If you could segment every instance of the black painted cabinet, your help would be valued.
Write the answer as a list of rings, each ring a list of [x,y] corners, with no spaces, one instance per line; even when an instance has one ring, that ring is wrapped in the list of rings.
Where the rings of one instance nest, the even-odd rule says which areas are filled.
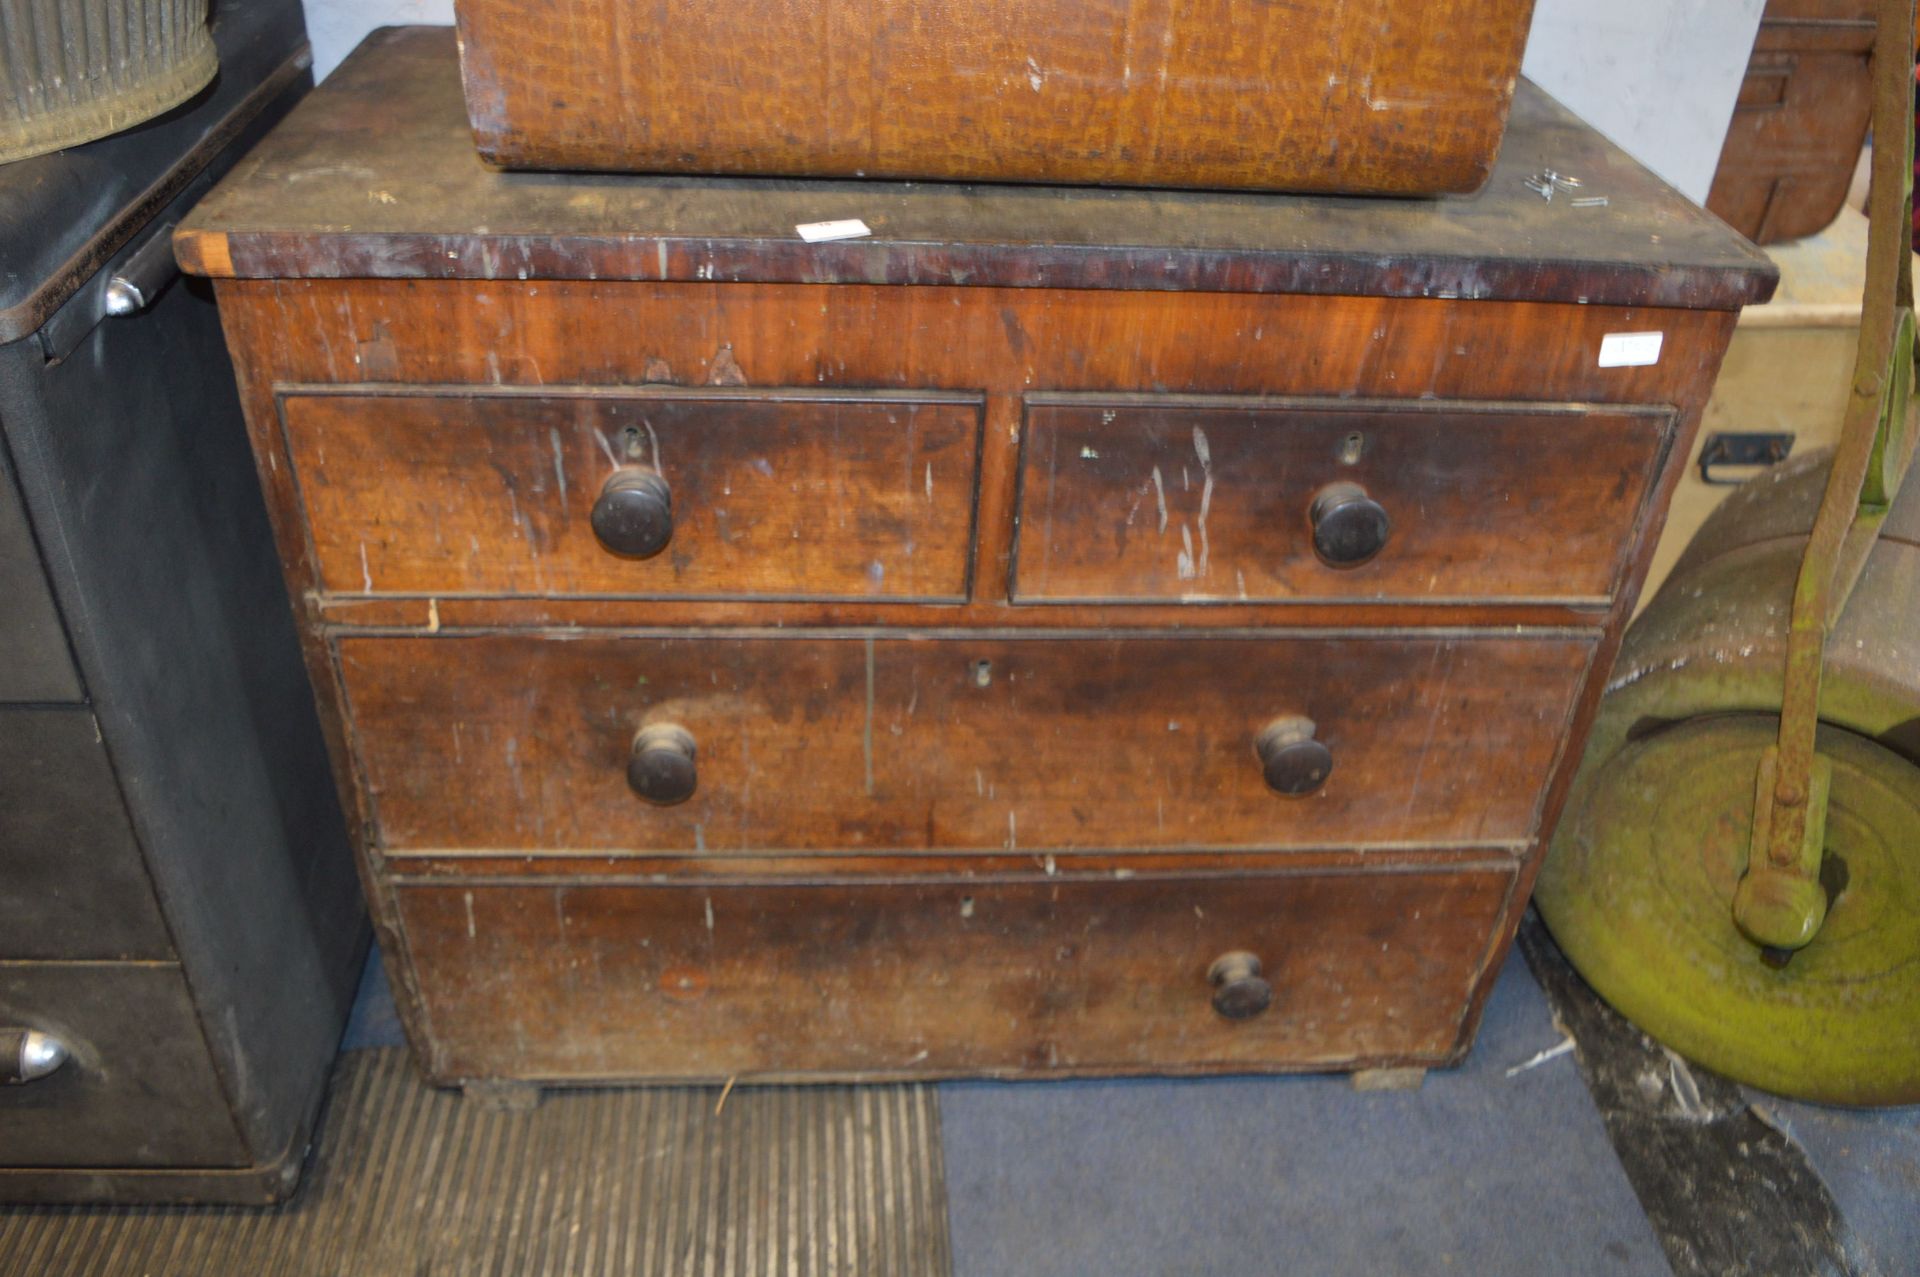
[[[177,277],[164,241],[174,222],[311,83],[298,0],[232,0],[215,7],[221,76],[194,101],[124,135],[0,168],[0,833],[0,1201],[265,1201],[284,1197],[296,1182],[368,939],[364,910],[215,312],[204,286]]]

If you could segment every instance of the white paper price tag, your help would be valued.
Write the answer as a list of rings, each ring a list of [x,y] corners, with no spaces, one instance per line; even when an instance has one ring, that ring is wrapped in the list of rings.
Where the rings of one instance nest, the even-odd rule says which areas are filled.
[[[1597,365],[1602,368],[1651,366],[1659,363],[1664,337],[1663,331],[1611,333],[1603,335]]]
[[[870,228],[861,219],[843,219],[839,220],[796,225],[796,232],[805,241],[811,243],[866,237],[871,234]]]

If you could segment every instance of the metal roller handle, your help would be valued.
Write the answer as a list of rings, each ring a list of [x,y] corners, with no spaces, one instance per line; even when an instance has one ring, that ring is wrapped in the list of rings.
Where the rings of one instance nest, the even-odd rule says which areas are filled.
[[[18,1028],[0,1028],[0,1084],[15,1085],[39,1080],[59,1070],[70,1058],[70,1049],[56,1037],[38,1030]]]
[[[107,315],[119,317],[131,316],[145,310],[180,272],[172,248],[173,224],[164,225],[111,275],[104,289],[104,308]]]

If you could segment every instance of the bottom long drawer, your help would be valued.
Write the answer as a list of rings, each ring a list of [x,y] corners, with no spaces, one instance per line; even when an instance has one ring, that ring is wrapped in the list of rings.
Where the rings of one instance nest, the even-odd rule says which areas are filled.
[[[393,889],[422,1003],[422,1058],[440,1081],[503,1078],[545,1081],[1263,1071],[1445,1062],[1459,1048],[1462,1024],[1513,885],[1512,865],[1461,869],[1375,870],[1216,876],[997,879],[791,885],[586,884],[558,881],[404,883]],[[1244,964],[1209,978],[1219,959],[1235,953],[1258,958],[1257,977]],[[1235,1020],[1214,1005],[1243,1013],[1261,1002],[1260,980],[1272,991],[1267,1007]]]

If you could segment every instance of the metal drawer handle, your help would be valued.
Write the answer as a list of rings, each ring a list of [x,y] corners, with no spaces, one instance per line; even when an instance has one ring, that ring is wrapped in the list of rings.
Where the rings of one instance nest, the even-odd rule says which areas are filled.
[[[161,225],[138,250],[110,276],[104,292],[103,303],[106,315],[120,317],[135,315],[151,306],[157,297],[180,274],[173,251],[172,242],[173,222]]]
[[[590,520],[595,537],[606,550],[623,557],[645,559],[658,554],[667,546],[673,534],[671,490],[665,478],[648,466],[627,466],[617,469],[605,483],[591,511]]]
[[[65,1043],[51,1035],[37,1030],[17,1028],[0,1028],[0,1083],[12,1085],[36,1081],[57,1071],[70,1059],[70,1052]]]
[[[1298,798],[1313,793],[1325,784],[1333,768],[1333,759],[1329,748],[1314,737],[1317,727],[1313,720],[1297,715],[1273,720],[1261,732],[1254,743],[1267,785],[1277,793]]]

